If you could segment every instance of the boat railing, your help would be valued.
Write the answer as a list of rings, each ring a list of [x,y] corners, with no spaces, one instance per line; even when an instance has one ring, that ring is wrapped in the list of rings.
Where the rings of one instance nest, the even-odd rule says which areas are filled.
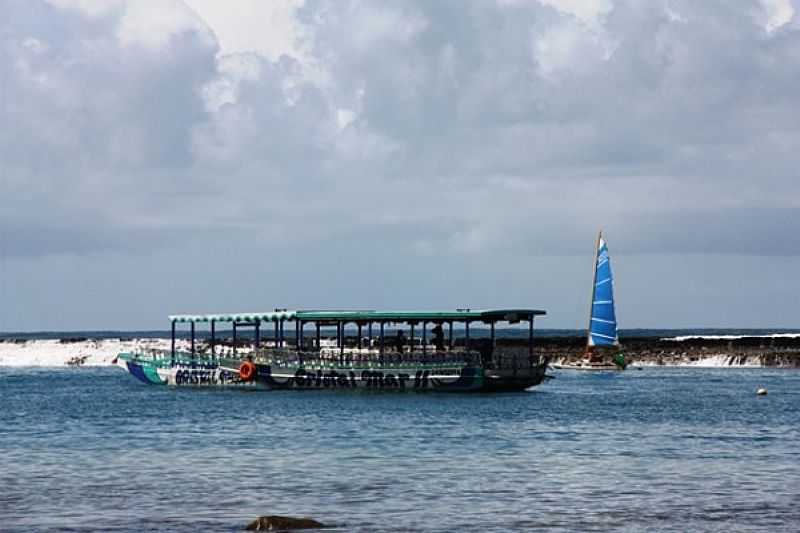
[[[172,355],[171,351],[167,350],[151,348],[141,349],[141,348],[136,350],[133,354],[137,360],[149,360],[155,362],[165,359],[170,359]]]
[[[298,351],[291,348],[263,350],[255,354],[254,359],[279,366],[298,366],[305,365],[366,367],[373,366],[426,366],[430,365],[445,366],[463,366],[476,365],[480,363],[480,353],[476,351],[420,352],[407,352],[385,351],[382,355],[378,350],[370,349],[349,349],[342,351],[338,349],[326,349],[315,351]]]
[[[202,353],[193,353],[185,351],[175,351],[174,353],[170,350],[150,348],[136,350],[132,355],[136,360],[143,361],[149,361],[158,366],[168,367],[174,363],[184,365],[195,364],[200,364],[204,361],[208,361],[212,358],[210,354]]]
[[[525,353],[515,352],[505,353],[501,351],[494,354],[487,366],[489,368],[494,368],[500,370],[510,370],[514,371],[527,369],[544,363],[544,357],[536,354],[532,355]]]
[[[285,367],[307,365],[330,366],[391,366],[395,365],[408,366],[447,366],[452,367],[475,366],[505,370],[527,369],[542,362],[542,357],[516,351],[506,352],[498,350],[491,354],[482,353],[476,350],[422,351],[405,352],[385,351],[382,355],[378,350],[366,348],[341,350],[336,348],[308,351],[299,351],[293,348],[267,348],[254,352],[237,354],[227,353],[195,353],[160,349],[149,348],[137,350],[134,355],[138,360],[151,361],[156,365],[169,366],[174,363],[195,365],[210,361],[229,360],[242,360],[250,356],[256,361]]]

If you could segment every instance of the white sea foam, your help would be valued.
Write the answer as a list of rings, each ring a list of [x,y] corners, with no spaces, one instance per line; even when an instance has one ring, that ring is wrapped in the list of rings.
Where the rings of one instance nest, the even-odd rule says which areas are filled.
[[[70,361],[80,360],[84,366],[99,366],[108,365],[121,352],[154,349],[169,350],[171,342],[167,337],[158,339],[91,339],[74,342],[63,342],[57,339],[51,340],[0,341],[0,366],[21,367],[25,366],[54,367],[67,366]],[[706,356],[693,361],[689,357],[665,358],[663,366],[736,368],[761,366],[761,362],[758,354],[744,356],[721,353]],[[682,340],[702,338],[723,339],[737,339],[743,336],[688,336],[672,338],[668,340]],[[176,339],[176,348],[182,351],[189,351],[190,341],[183,339]],[[635,366],[661,366],[654,360],[633,361]],[[800,334],[779,334],[764,337],[800,337]],[[248,350],[239,348],[243,353]]]
[[[664,357],[660,360],[655,356],[639,359],[634,358],[630,363],[630,368],[644,367],[648,368],[663,367],[688,368],[759,368],[764,367],[761,354],[755,353],[745,355],[739,354],[717,353],[719,354],[709,354],[698,358],[685,354],[676,356],[672,355]],[[786,366],[794,367],[791,362],[779,360],[772,365],[777,367]],[[569,358],[559,358],[552,362],[560,364],[569,362]]]
[[[0,366],[27,366],[54,367],[67,366],[68,361],[83,360],[82,364],[89,366],[99,366],[108,365],[121,352],[149,349],[169,349],[171,344],[170,339],[133,339],[129,340],[109,339],[88,340],[73,342],[63,342],[55,340],[0,341]],[[176,347],[183,350],[189,349],[189,341],[183,340],[176,340]]]
[[[778,334],[758,335],[691,335],[671,337],[661,338],[662,341],[675,341],[680,342],[690,340],[737,340],[745,338],[796,338],[800,337],[800,333],[782,333]]]
[[[683,362],[675,366],[708,368],[729,367],[741,368],[752,367],[759,367],[763,366],[758,355],[738,356],[733,356],[729,354],[716,354],[693,361]]]

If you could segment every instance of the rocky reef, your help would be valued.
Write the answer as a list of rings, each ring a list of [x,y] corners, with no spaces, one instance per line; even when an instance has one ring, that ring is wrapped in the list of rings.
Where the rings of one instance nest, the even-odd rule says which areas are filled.
[[[800,368],[800,337],[744,337],[687,337],[670,339],[654,337],[620,338],[621,350],[630,364],[640,365],[737,367],[742,366]],[[541,337],[536,339],[536,352],[548,356],[552,362],[564,362],[577,361],[583,357],[585,346],[585,339],[576,337]]]

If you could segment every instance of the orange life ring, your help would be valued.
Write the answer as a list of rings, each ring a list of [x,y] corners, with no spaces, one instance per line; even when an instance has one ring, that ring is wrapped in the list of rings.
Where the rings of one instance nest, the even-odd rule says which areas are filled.
[[[239,368],[239,372],[241,380],[246,381],[250,381],[255,378],[256,370],[256,365],[250,361],[246,361],[241,364]]]

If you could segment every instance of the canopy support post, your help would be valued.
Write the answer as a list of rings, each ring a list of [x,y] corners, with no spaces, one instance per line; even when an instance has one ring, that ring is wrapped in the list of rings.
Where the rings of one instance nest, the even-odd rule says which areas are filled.
[[[380,362],[382,366],[384,362],[385,337],[384,334],[384,323],[382,320],[380,323]]]
[[[533,341],[534,321],[534,317],[532,314],[529,321],[529,334],[528,338],[529,358],[529,364],[531,368],[533,365]]]
[[[424,356],[426,354],[427,346],[427,322],[423,320],[422,327],[423,325],[422,336],[422,352]]]
[[[234,357],[236,356],[237,352],[237,324],[235,320],[232,322],[233,348],[233,353]]]
[[[211,338],[210,342],[211,344],[211,354],[212,358],[214,358],[216,354],[215,353],[215,345],[216,341],[215,334],[215,320],[211,319]]]
[[[175,362],[176,348],[175,334],[176,332],[176,324],[175,320],[171,320],[171,363],[174,367]]]
[[[360,322],[357,323],[358,335],[358,339],[357,346],[359,350],[362,348],[362,325],[364,325]]]
[[[260,348],[260,319],[258,319],[255,324],[255,349],[257,352]]]
[[[316,346],[318,350],[321,350],[321,327],[319,321],[316,321],[315,326],[316,324]]]
[[[296,347],[299,353],[303,348],[303,322],[299,318],[296,322]]]
[[[191,354],[192,364],[194,363],[195,355],[195,323],[193,320],[190,327],[191,331]]]
[[[303,328],[304,324],[303,321],[298,319],[296,323],[296,328],[298,331],[297,337],[298,337],[297,351],[299,364],[301,366],[303,366],[303,357],[302,353],[304,342],[303,336],[304,338]]]
[[[489,360],[493,360],[495,357],[495,344],[496,340],[495,331],[495,322],[493,319],[490,323],[490,344],[491,348]]]
[[[274,347],[277,348],[279,347],[279,325],[278,320],[275,320],[274,325]]]
[[[409,353],[413,353],[414,349],[414,342],[415,334],[414,336],[415,329],[415,325],[413,322],[409,324],[411,325],[410,326]]]
[[[469,327],[470,321],[466,319],[465,324],[465,351],[469,351],[470,337],[470,332]]]
[[[448,345],[448,351],[452,351],[453,347],[453,320],[449,321],[449,326]]]
[[[284,320],[282,317],[279,322],[279,327],[280,347],[283,348],[285,339],[284,334]]]
[[[344,334],[345,326],[345,322],[339,322],[340,338],[340,347],[339,362],[340,366],[343,366],[344,362],[345,338]]]

